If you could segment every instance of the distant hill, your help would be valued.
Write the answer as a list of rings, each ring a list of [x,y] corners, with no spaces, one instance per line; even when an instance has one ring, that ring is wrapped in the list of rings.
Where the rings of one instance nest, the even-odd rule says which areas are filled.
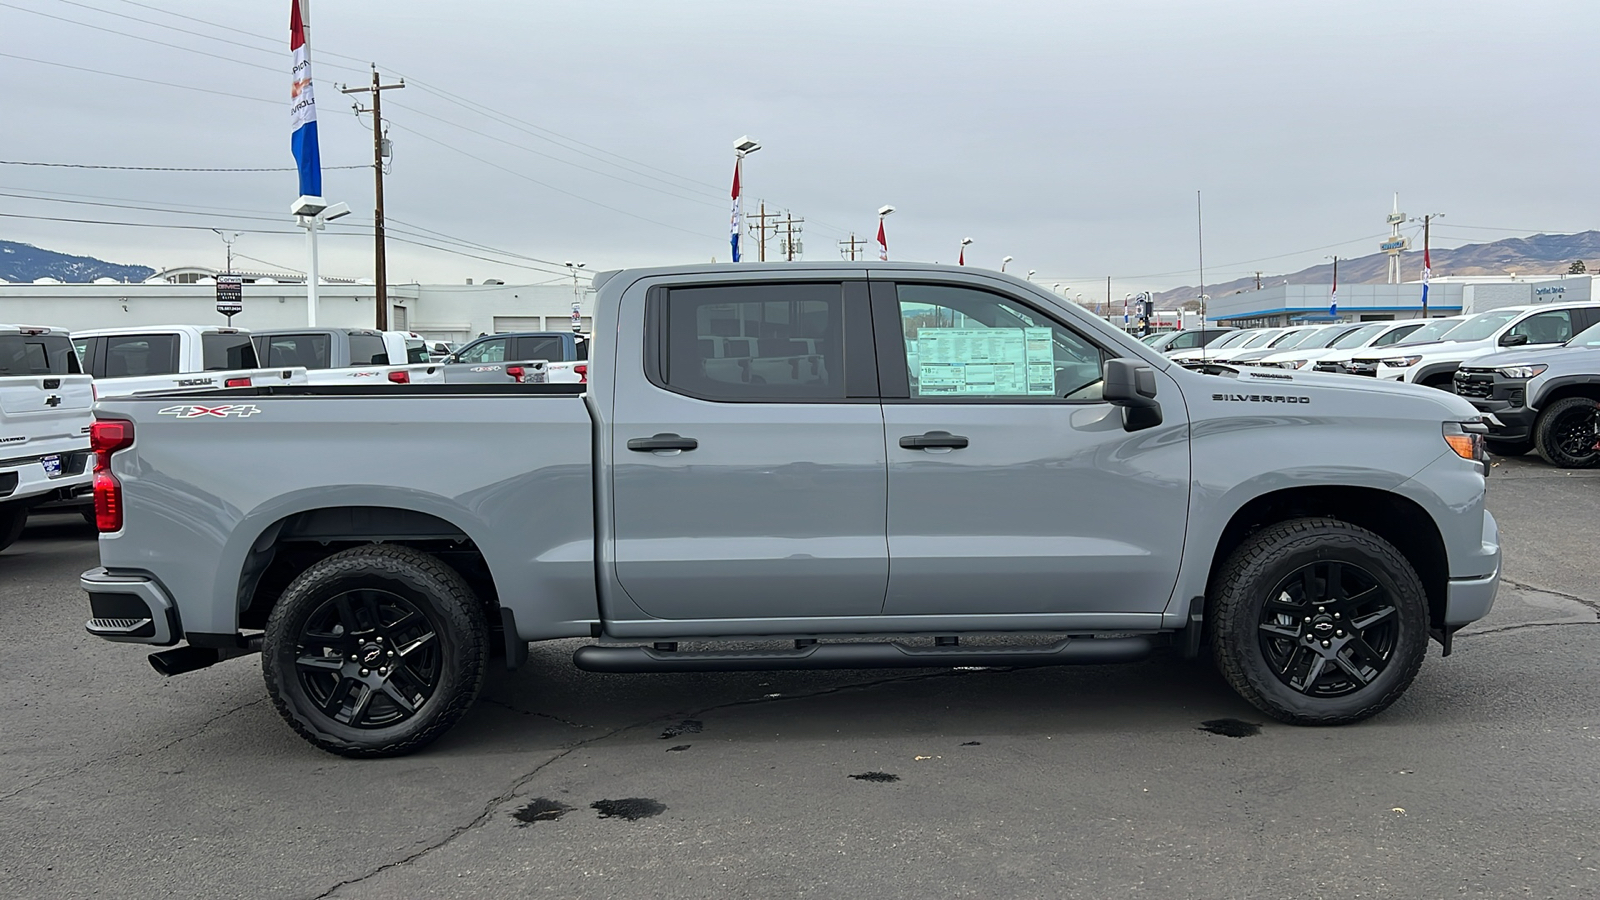
[[[26,244],[0,240],[0,280],[15,283],[30,283],[40,278],[52,278],[62,282],[87,283],[102,277],[119,281],[140,282],[154,274],[154,269],[145,266],[110,263],[91,257],[70,255],[39,248]]]
[[[1590,272],[1600,273],[1600,230],[1573,234],[1542,234],[1432,251],[1432,272],[1435,277],[1450,275],[1504,275],[1511,271],[1521,275],[1545,275],[1566,273],[1574,260],[1585,260]],[[1385,283],[1387,270],[1386,255],[1381,252],[1338,262],[1340,284]],[[1261,275],[1263,286],[1286,282],[1290,284],[1328,284],[1333,277],[1330,263],[1311,267],[1291,274]],[[1158,309],[1172,309],[1199,296],[1196,286],[1186,286],[1152,295]],[[1206,286],[1206,292],[1213,298],[1255,288],[1257,279],[1251,277]],[[1417,281],[1421,275],[1422,251],[1416,250],[1402,254],[1402,280]]]

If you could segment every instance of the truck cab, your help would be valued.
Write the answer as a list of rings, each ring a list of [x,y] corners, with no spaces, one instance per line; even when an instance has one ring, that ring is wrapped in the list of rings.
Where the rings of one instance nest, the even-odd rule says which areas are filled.
[[[72,342],[85,372],[93,376],[99,397],[163,389],[206,388],[303,381],[305,374],[284,370],[269,371],[262,369],[248,331],[220,326],[165,325],[79,331],[72,333]]]

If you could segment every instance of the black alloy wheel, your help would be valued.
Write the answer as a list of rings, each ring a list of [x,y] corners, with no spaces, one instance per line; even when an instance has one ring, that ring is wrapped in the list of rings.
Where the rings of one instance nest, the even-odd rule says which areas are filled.
[[[411,752],[433,741],[456,723],[474,702],[484,680],[488,657],[489,630],[483,605],[458,573],[433,556],[403,546],[374,544],[347,550],[318,561],[299,575],[280,596],[269,617],[262,645],[262,668],[268,691],[281,715],[305,739],[327,751],[357,757],[391,756]]]
[[[1551,404],[1541,415],[1535,427],[1536,436],[1539,452],[1550,464],[1565,468],[1588,468],[1600,465],[1600,401],[1585,397],[1568,397]]]
[[[1385,589],[1374,576],[1359,565],[1332,560],[1310,563],[1284,577],[1270,592],[1263,606],[1259,627],[1261,651],[1274,675],[1292,690],[1311,697],[1339,697],[1360,690],[1380,676],[1393,658],[1397,642],[1397,610]]]
[[[1427,594],[1411,562],[1381,536],[1349,523],[1328,518],[1301,518],[1266,526],[1247,537],[1213,576],[1206,615],[1210,628],[1213,654],[1225,678],[1240,696],[1276,719],[1298,725],[1332,725],[1358,722],[1387,708],[1407,690],[1426,656],[1428,612]]]
[[[296,673],[302,690],[330,719],[354,728],[372,729],[389,727],[412,717],[430,700],[439,685],[442,661],[438,639],[438,628],[424,609],[395,593],[379,589],[355,589],[326,599],[305,621],[296,645]]]

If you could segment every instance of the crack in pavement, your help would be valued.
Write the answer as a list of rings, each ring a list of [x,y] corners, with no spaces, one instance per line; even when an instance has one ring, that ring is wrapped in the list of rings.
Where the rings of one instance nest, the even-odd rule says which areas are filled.
[[[26,785],[0,796],[0,802],[11,800],[47,782],[76,775],[105,762],[131,760],[162,752],[184,741],[199,735],[221,720],[250,707],[266,702],[267,698],[263,696],[241,704],[205,720],[189,732],[151,749],[130,753],[120,753],[113,757],[102,757],[89,760],[62,772],[48,774]]]
[[[973,673],[969,671],[946,670],[936,672],[907,675],[856,683],[803,693],[752,698],[713,705],[688,713],[666,713],[616,728],[605,733],[575,743],[515,779],[507,789],[486,803],[482,810],[470,821],[454,828],[440,839],[397,860],[383,864],[360,876],[338,882],[311,899],[325,900],[343,888],[361,883],[391,869],[408,865],[445,846],[488,821],[500,807],[510,802],[545,769],[581,749],[630,731],[653,726],[660,722],[683,715],[697,716],[716,711],[743,706],[819,697],[854,690],[864,690],[890,684]],[[986,672],[1013,672],[1013,668],[982,669]],[[500,701],[487,700],[492,703],[511,709],[516,709]]]
[[[1538,628],[1576,626],[1591,626],[1600,625],[1600,620],[1595,621],[1539,621],[1511,624],[1469,631],[1459,632],[1464,636],[1476,636],[1508,632],[1530,628]]]
[[[597,726],[578,723],[555,715],[521,708],[501,700],[480,697],[478,702],[495,705],[520,714],[549,719],[574,728],[593,728]]]
[[[1548,594],[1578,603],[1600,612],[1600,601],[1591,600],[1568,593],[1552,589],[1514,581],[1508,578],[1502,577],[1503,583],[1517,590],[1525,590]]]

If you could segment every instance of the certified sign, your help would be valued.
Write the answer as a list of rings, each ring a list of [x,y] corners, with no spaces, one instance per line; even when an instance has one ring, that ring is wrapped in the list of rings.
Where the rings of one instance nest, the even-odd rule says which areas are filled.
[[[230,317],[242,311],[242,287],[243,281],[241,276],[221,274],[216,276],[216,308],[219,313]]]

